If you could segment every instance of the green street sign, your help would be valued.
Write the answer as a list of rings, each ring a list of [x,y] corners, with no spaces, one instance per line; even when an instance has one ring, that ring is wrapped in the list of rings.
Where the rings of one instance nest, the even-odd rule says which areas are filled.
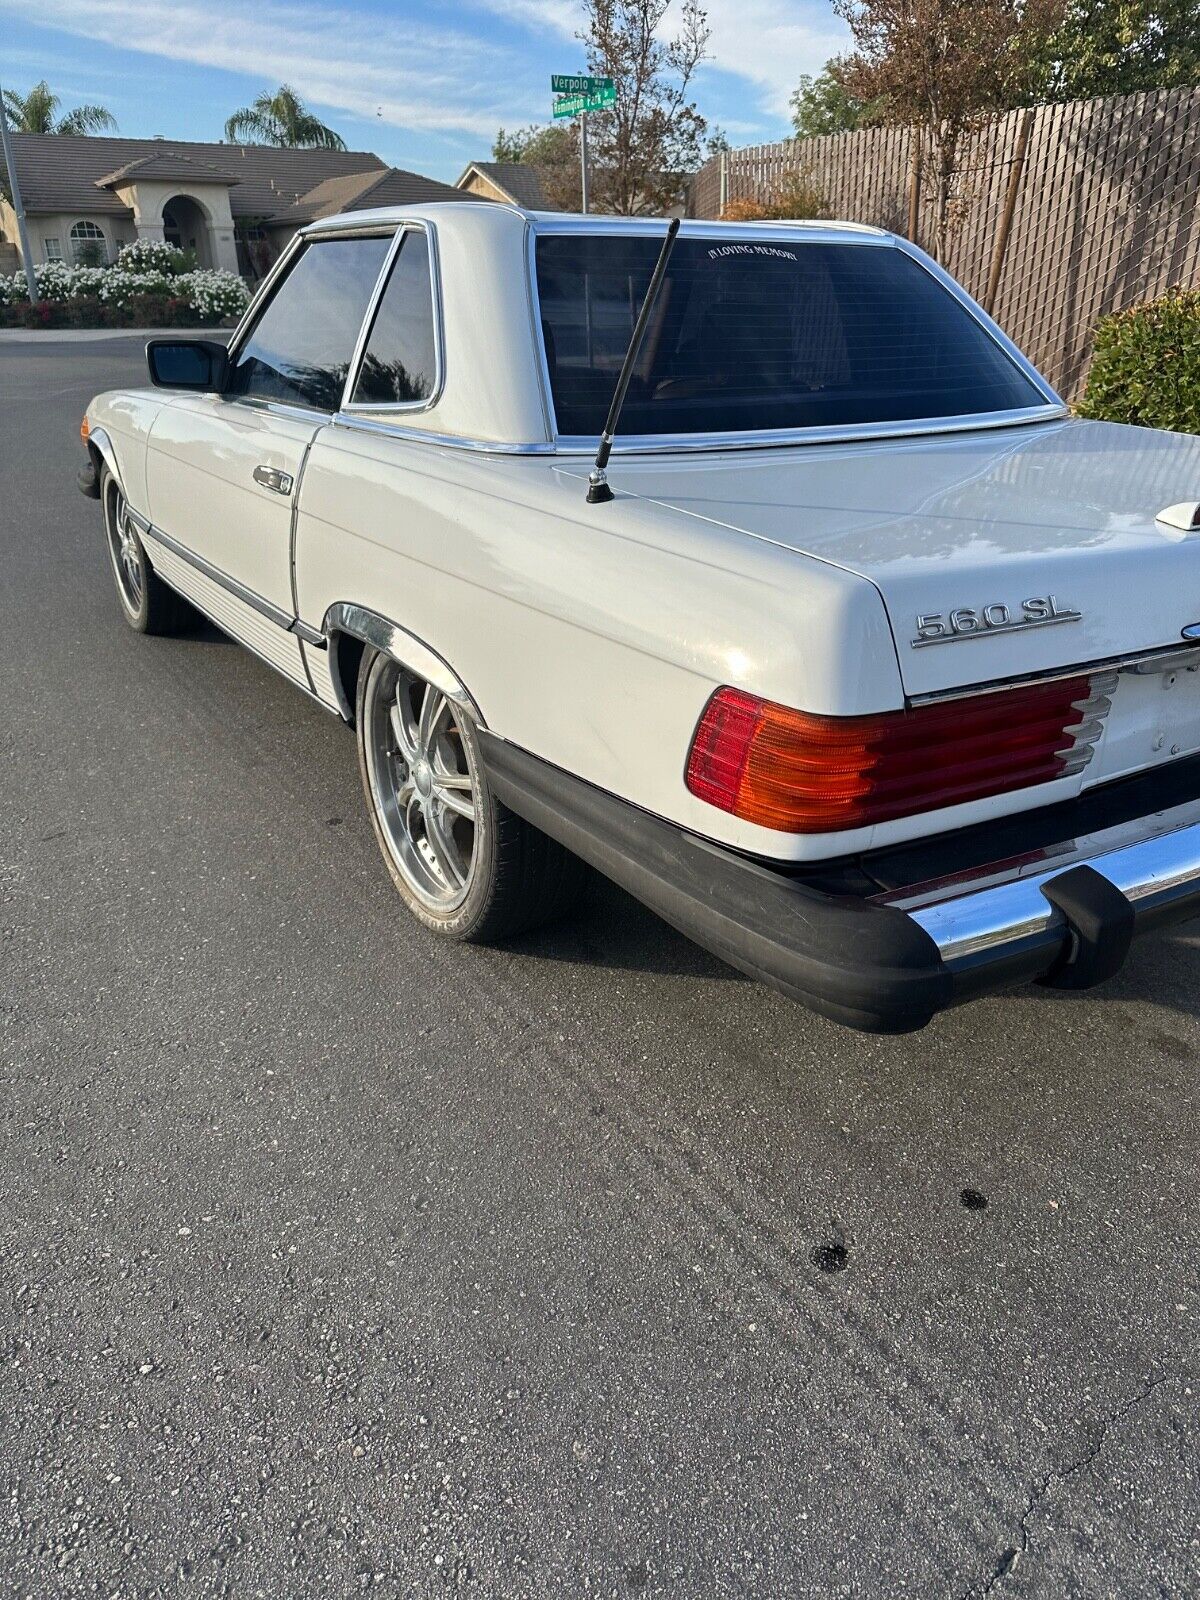
[[[555,119],[576,116],[584,112],[599,111],[615,105],[616,101],[615,89],[610,83],[609,87],[596,93],[576,93],[559,95],[554,101],[552,112]]]
[[[551,88],[556,97],[552,107],[554,119],[577,116],[584,112],[603,110],[617,103],[613,78],[582,75],[555,75],[551,76]]]
[[[556,75],[551,76],[551,87],[554,94],[577,95],[595,95],[605,92],[613,92],[615,100],[614,80],[610,77],[599,77],[580,75]]]

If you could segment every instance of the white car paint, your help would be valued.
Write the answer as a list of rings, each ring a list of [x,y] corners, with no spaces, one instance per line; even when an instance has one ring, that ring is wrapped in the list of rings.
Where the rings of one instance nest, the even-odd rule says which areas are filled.
[[[1200,440],[1064,420],[1064,407],[1039,378],[1044,403],[1019,418],[849,429],[841,443],[794,434],[758,449],[745,436],[699,449],[620,440],[610,470],[616,501],[590,507],[583,498],[588,461],[579,441],[557,440],[541,350],[530,250],[537,231],[581,227],[661,232],[662,224],[532,216],[508,207],[462,204],[355,214],[310,228],[308,234],[420,223],[430,234],[439,279],[439,379],[433,401],[418,408],[346,407],[334,417],[242,401],[138,391],[99,396],[88,419],[107,435],[156,567],[215,620],[336,710],[335,655],[316,644],[334,607],[356,605],[391,620],[447,666],[494,733],[702,836],[779,860],[819,860],[938,832],[1071,796],[1085,783],[1169,758],[1177,738],[1156,746],[1168,673],[1123,677],[1092,767],[1052,784],[838,835],[787,836],[743,822],[692,797],[682,781],[690,739],[710,693],[726,683],[811,712],[842,716],[901,709],[908,697],[955,691],[1178,644],[1182,626],[1200,619],[1197,546],[1154,521],[1162,507],[1200,498]],[[918,617],[1051,595],[1082,612],[1082,621],[914,650]],[[870,248],[912,248],[876,231],[829,225],[758,224],[792,241],[835,238]],[[1200,675],[1185,666],[1172,676],[1172,722],[1200,749]],[[299,485],[287,499],[249,481],[258,459],[280,464]],[[746,234],[746,225],[684,224],[703,235]],[[238,585],[281,614],[274,622],[236,593]],[[223,585],[171,547],[175,544],[231,581]],[[252,326],[260,295],[233,344]],[[1006,350],[1004,335],[972,308]]]

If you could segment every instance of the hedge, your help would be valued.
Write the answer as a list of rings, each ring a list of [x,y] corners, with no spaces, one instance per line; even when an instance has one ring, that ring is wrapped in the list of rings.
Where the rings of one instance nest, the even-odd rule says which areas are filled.
[[[1078,411],[1081,416],[1200,435],[1200,290],[1175,290],[1155,300],[1106,317],[1097,328],[1094,356]]]
[[[51,262],[34,267],[39,300],[31,305],[24,272],[0,279],[0,327],[66,327],[185,326],[210,325],[235,321],[248,304],[249,290],[235,273],[196,268],[194,258],[158,241],[143,241],[124,247],[113,266],[101,267]]]

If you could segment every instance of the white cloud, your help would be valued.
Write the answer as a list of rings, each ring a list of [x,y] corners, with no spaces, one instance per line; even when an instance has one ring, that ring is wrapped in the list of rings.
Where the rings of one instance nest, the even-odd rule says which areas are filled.
[[[758,105],[763,111],[789,120],[788,99],[802,74],[817,74],[831,56],[847,49],[848,35],[825,5],[804,4],[799,0],[706,0],[711,34],[708,65],[744,78],[755,88]]]
[[[849,33],[834,16],[826,0],[702,0],[711,31],[707,68],[717,68],[746,80],[754,93],[754,110],[788,119],[788,99],[802,73],[817,74],[830,56],[846,49]],[[538,33],[574,39],[583,22],[583,6],[576,0],[473,0],[491,13]],[[675,0],[664,19],[663,34],[668,34],[678,25],[679,0]],[[733,130],[735,120],[718,116],[714,119]]]
[[[305,100],[401,128],[492,137],[498,124],[525,121],[530,95],[519,58],[496,44],[460,31],[431,27],[425,14],[418,23],[398,18],[390,29],[380,17],[336,5],[313,6],[277,0],[259,0],[251,7],[238,0],[36,0],[0,0],[0,11],[92,40],[154,56],[246,74],[252,68],[267,83],[290,82]]]

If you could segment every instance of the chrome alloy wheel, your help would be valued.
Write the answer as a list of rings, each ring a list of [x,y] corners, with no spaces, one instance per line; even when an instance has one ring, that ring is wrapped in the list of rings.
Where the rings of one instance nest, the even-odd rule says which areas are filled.
[[[145,589],[145,575],[144,556],[131,519],[124,494],[116,482],[111,482],[105,503],[105,521],[111,562],[123,602],[132,616],[136,617],[141,611]]]
[[[370,668],[365,697],[364,751],[372,800],[388,852],[409,889],[428,910],[442,917],[461,907],[470,887],[475,860],[477,787],[472,755],[459,723],[460,710],[448,696],[390,658],[380,654]]]

